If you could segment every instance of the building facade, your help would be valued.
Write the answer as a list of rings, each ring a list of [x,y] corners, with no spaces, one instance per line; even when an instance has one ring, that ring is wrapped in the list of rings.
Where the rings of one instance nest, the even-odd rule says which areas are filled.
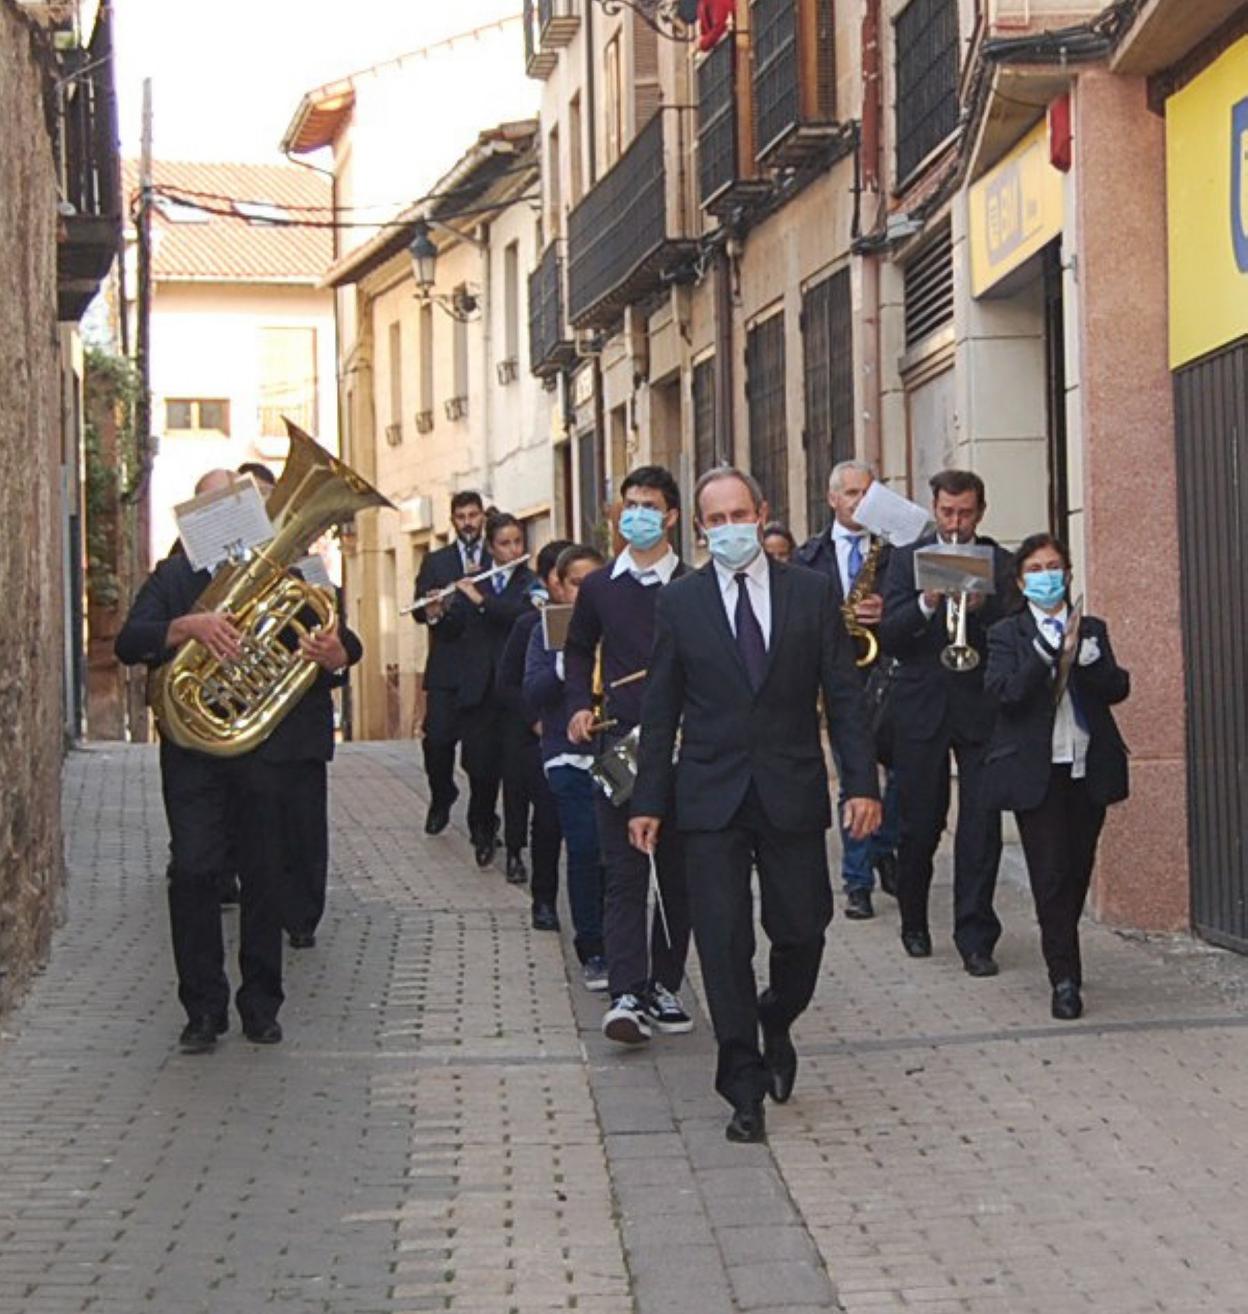
[[[84,703],[84,607],[82,350],[77,324],[114,261],[121,233],[121,192],[110,22],[107,11],[88,4],[28,7],[0,0],[0,241],[0,316],[9,362],[0,380],[0,512],[6,526],[6,549],[0,576],[11,624],[0,639],[0,709],[10,749],[0,766],[0,1011],[13,1002],[48,951],[63,886],[59,771],[64,750],[81,734]]]
[[[1218,662],[1193,650],[1193,597],[1208,600],[1211,567],[1185,470],[1191,446],[1175,435],[1175,381],[1193,362],[1168,352],[1175,217],[1166,197],[1165,143],[1172,87],[1198,74],[1205,51],[1231,61],[1210,82],[1231,99],[1235,53],[1223,54],[1244,16],[1230,0],[1081,2],[1067,0],[747,0],[723,6],[724,29],[701,34],[680,24],[677,5],[602,6],[587,0],[535,0],[526,6],[526,68],[542,83],[543,251],[530,288],[532,368],[561,389],[565,426],[556,458],[571,492],[564,517],[584,535],[600,528],[626,466],[651,458],[668,462],[686,483],[712,462],[730,458],[754,470],[779,516],[800,536],[823,526],[827,470],[850,454],[872,459],[890,485],[924,502],[929,475],[948,464],[976,469],[989,485],[988,531],[1008,546],[1045,527],[1070,540],[1087,606],[1111,619],[1136,689],[1123,717],[1133,751],[1134,795],[1107,827],[1093,904],[1105,920],[1148,929],[1211,928],[1199,891],[1210,870],[1228,871],[1245,746],[1214,713],[1233,687],[1235,611],[1203,612],[1206,630],[1216,619]],[[1225,311],[1216,340],[1202,339],[1225,413],[1243,321]],[[1231,941],[1246,935],[1243,859],[1207,898]],[[1242,307],[1244,291],[1229,257],[1216,289]],[[1226,161],[1238,102],[1214,106]],[[1224,495],[1219,515],[1228,543],[1240,524]],[[1139,562],[1151,560],[1147,605],[1141,605]],[[1183,268],[1204,268],[1198,243]]]

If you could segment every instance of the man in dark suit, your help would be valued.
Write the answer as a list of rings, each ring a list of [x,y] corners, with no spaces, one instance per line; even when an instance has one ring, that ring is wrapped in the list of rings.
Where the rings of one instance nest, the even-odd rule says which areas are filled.
[[[189,1017],[179,1042],[186,1053],[210,1052],[228,1025],[229,985],[226,974],[217,885],[230,863],[236,861],[241,879],[239,965],[242,979],[236,1002],[246,1037],[255,1043],[272,1044],[283,1039],[277,1017],[282,1001],[282,927],[286,906],[287,830],[280,824],[290,773],[311,760],[322,768],[333,752],[332,726],[324,714],[330,686],[362,655],[358,638],[343,627],[300,640],[302,654],[322,668],[315,683],[264,743],[249,753],[229,759],[186,749],[161,738],[162,788],[171,838],[169,906],[180,999]],[[212,578],[207,570],[196,571],[184,553],[177,551],[160,563],[142,586],[114,646],[120,661],[156,669],[172,658],[182,643],[195,638],[223,662],[236,661],[242,653],[240,632],[225,614],[197,610],[198,599]],[[212,471],[197,484],[197,494],[229,485],[228,471]]]
[[[443,626],[453,599],[447,599],[414,611],[415,622],[429,627],[428,652],[423,681],[426,703],[423,730],[423,755],[430,788],[430,805],[425,824],[426,834],[435,835],[446,829],[458,790],[454,782],[455,748],[464,739],[463,762],[475,756],[474,732],[480,730],[465,714],[459,695],[463,684],[471,707],[478,707],[489,656],[484,647],[486,636],[479,627]],[[481,496],[473,491],[460,491],[451,498],[451,517],[456,537],[452,543],[427,555],[420,567],[415,592],[418,599],[493,566],[484,538],[485,512]],[[488,771],[470,779],[469,829],[475,846],[488,848],[492,859],[498,825],[496,810],[499,774]]]
[[[898,890],[903,948],[912,957],[931,956],[928,904],[934,857],[943,831],[950,800],[951,752],[958,763],[959,800],[954,849],[954,939],[968,974],[991,977],[999,970],[992,955],[1002,927],[992,906],[1001,851],[1000,815],[987,807],[983,785],[983,761],[996,706],[983,681],[988,628],[1004,614],[1013,590],[1010,554],[976,531],[986,510],[985,486],[977,474],[946,469],[931,479],[936,533],[894,552],[885,581],[881,644],[899,663],[892,687],[891,704],[895,766],[899,777],[901,830],[898,865]],[[956,671],[944,666],[940,655],[951,642],[950,601],[942,594],[920,592],[915,583],[915,551],[936,542],[990,545],[994,555],[995,594],[972,596],[968,608],[967,641],[981,659],[973,669]]]
[[[655,642],[643,704],[639,774],[631,805],[630,840],[642,852],[653,853],[663,827],[674,824],[684,838],[691,916],[718,1047],[716,1088],[735,1110],[726,1135],[735,1142],[764,1139],[763,1095],[784,1102],[792,1092],[798,1061],[788,1031],[813,996],[832,908],[825,835],[832,818],[818,716],[818,697],[823,693],[831,736],[842,763],[847,792],[846,821],[855,839],[871,833],[879,824],[878,784],[850,644],[828,582],[812,572],[767,560],[760,536],[768,515],[760,488],[750,475],[725,467],[702,476],[694,497],[713,560],[701,570],[669,585],[658,597]],[[769,986],[760,998],[755,992],[752,866],[759,869],[763,924],[771,941]],[[677,766],[672,761],[678,729],[682,735]],[[667,808],[674,771],[675,811]]]
[[[836,464],[829,477],[828,504],[834,516],[828,528],[805,543],[794,556],[796,563],[821,572],[831,581],[837,606],[843,610],[845,601],[859,581],[864,568],[874,557],[874,582],[855,605],[855,623],[874,633],[883,615],[883,599],[879,589],[887,568],[890,546],[873,538],[853,516],[876,477],[870,463],[850,459]],[[841,824],[842,876],[846,901],[845,916],[851,920],[865,920],[875,916],[871,897],[876,869],[886,893],[896,893],[897,793],[895,774],[889,770],[883,801],[883,821],[878,832],[864,840],[855,840]],[[880,658],[877,653],[876,661],[858,668],[863,684]],[[847,797],[842,784],[839,802],[842,809]],[[862,639],[854,639],[861,652]]]

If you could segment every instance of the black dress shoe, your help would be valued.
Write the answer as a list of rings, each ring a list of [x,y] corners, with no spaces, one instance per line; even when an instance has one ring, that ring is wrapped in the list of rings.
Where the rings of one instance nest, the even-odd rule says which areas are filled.
[[[846,896],[845,918],[852,920],[866,920],[875,917],[870,891],[863,889],[853,889]]]
[[[533,929],[541,931],[560,931],[560,924],[556,910],[553,905],[542,903],[533,904],[531,919]]]
[[[992,977],[998,974],[999,966],[990,954],[976,952],[967,955],[964,959],[964,970],[973,977],[982,978]]]
[[[728,1140],[737,1143],[756,1143],[764,1141],[766,1137],[764,1108],[761,1102],[747,1108],[736,1108],[724,1134]]]
[[[769,1033],[764,1029],[763,1059],[768,1070],[770,1095],[775,1102],[782,1104],[788,1101],[794,1088],[797,1073],[798,1057],[788,1032]]]
[[[497,852],[498,842],[496,834],[479,832],[472,837],[476,864],[482,869],[489,867],[493,862]]]
[[[223,906],[234,906],[239,904],[241,895],[239,883],[236,876],[232,875],[221,879],[218,883],[218,901]]]
[[[873,863],[882,891],[893,898],[897,898],[897,870],[898,866],[896,855],[892,853],[884,853],[875,858]]]
[[[506,879],[508,883],[519,885],[526,884],[528,880],[528,873],[521,852],[517,850],[508,852],[506,867]]]
[[[432,836],[437,835],[444,831],[449,823],[451,814],[450,805],[432,804],[428,811],[425,824],[425,834]]]
[[[245,1022],[243,1028],[244,1034],[247,1040],[254,1044],[263,1045],[273,1045],[281,1042],[283,1038],[282,1028],[276,1020],[260,1022]]]
[[[216,1047],[218,1036],[224,1028],[219,1028],[220,1019],[208,1016],[203,1016],[189,1019],[179,1036],[179,1048],[183,1054],[199,1054],[211,1052]]]
[[[316,935],[310,931],[291,931],[289,935],[289,944],[292,949],[305,949],[314,947],[316,943]]]
[[[907,955],[913,958],[923,958],[930,957],[932,952],[932,946],[930,934],[925,931],[903,931],[901,937],[903,947]]]
[[[1081,1017],[1083,1010],[1083,1004],[1079,986],[1072,980],[1061,981],[1053,988],[1051,1006],[1051,1012],[1054,1019],[1061,1020],[1075,1020]]]

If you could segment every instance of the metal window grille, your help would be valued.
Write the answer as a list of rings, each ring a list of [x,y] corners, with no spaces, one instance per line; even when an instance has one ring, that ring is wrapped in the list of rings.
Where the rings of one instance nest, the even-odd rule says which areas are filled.
[[[797,0],[755,0],[752,13],[755,38],[755,62],[754,85],[758,133],[756,148],[760,158],[800,120],[799,60],[797,26]]]
[[[827,484],[833,466],[854,456],[853,354],[850,273],[846,268],[810,288],[803,297],[802,324],[805,419],[804,443],[806,454],[807,530],[815,533],[827,519]]]
[[[954,298],[951,231],[946,227],[937,238],[929,244],[904,267],[904,310],[906,347],[911,347],[953,319]]]
[[[905,180],[923,160],[955,130],[958,120],[959,30],[958,0],[912,0],[895,22],[897,131],[897,179]]]
[[[709,357],[694,366],[692,374],[692,400],[694,431],[695,480],[716,464],[715,439],[715,357]]]
[[[779,313],[759,323],[748,332],[746,351],[746,384],[750,437],[750,470],[762,486],[773,514],[782,521],[788,520],[788,471],[785,360],[785,315]]]
[[[698,157],[701,205],[707,205],[736,181],[738,165],[737,114],[735,78],[736,48],[732,37],[726,37],[712,50],[698,67]]]

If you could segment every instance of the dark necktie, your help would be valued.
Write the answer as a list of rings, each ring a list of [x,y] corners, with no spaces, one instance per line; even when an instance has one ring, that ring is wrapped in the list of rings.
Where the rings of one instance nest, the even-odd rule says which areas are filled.
[[[748,589],[748,576],[743,572],[735,574],[738,590],[735,614],[736,640],[744,661],[751,686],[755,693],[761,687],[766,669],[767,650],[762,630],[749,598]]]

